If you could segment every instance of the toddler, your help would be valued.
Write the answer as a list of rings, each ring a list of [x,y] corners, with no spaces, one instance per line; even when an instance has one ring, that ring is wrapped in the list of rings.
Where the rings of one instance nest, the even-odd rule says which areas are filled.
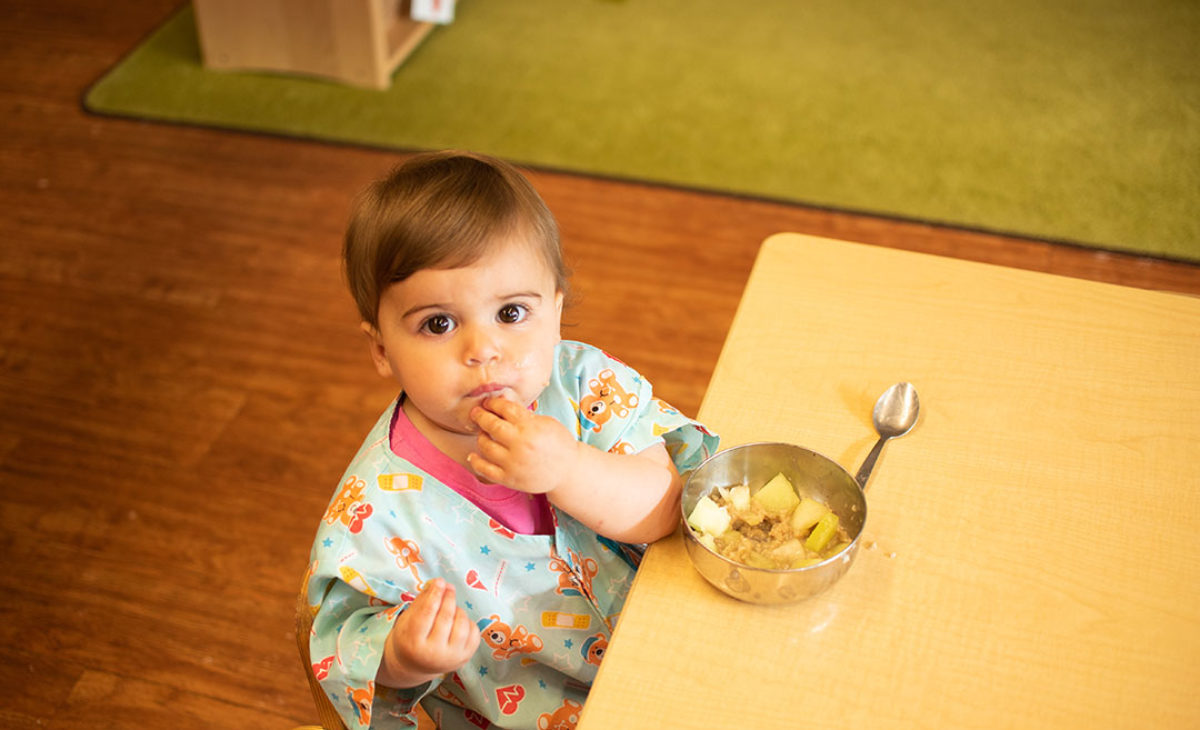
[[[398,385],[399,395],[379,419],[348,467],[318,529],[309,565],[308,594],[314,618],[310,647],[314,673],[349,728],[413,727],[417,702],[442,728],[574,728],[632,581],[642,546],[672,532],[677,527],[680,477],[717,449],[717,438],[654,396],[650,385],[637,372],[596,348],[560,339],[560,320],[568,285],[555,220],[529,182],[512,165],[460,151],[416,156],[364,192],[355,206],[345,240],[345,267],[375,368]]]

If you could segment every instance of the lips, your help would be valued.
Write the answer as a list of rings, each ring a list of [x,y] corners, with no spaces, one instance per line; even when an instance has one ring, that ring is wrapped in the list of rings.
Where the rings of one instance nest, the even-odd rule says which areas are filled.
[[[504,390],[506,386],[496,383],[487,383],[477,387],[468,393],[468,397],[475,398],[480,397],[484,397],[498,393]]]

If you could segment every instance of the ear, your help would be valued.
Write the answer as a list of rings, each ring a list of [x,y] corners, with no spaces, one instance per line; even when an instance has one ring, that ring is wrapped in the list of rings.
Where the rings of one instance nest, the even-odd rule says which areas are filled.
[[[558,321],[558,336],[557,340],[561,342],[561,331],[562,315],[564,304],[564,293],[560,290],[556,292],[555,300],[556,312],[556,317]]]
[[[380,375],[386,378],[394,378],[394,372],[388,359],[386,346],[378,330],[368,322],[363,321],[360,326],[361,331],[365,334],[369,342],[369,349],[372,361]]]

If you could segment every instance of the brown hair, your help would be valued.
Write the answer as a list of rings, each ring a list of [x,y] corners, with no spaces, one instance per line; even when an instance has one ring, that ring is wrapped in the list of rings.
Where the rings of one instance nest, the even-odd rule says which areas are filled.
[[[430,268],[456,268],[476,262],[498,238],[525,234],[541,252],[561,292],[567,293],[569,272],[563,260],[557,224],[551,212],[526,178],[511,164],[486,156],[467,152],[447,151],[419,154],[395,168],[389,175],[367,187],[356,201],[347,230],[343,251],[346,278],[362,319],[377,328],[379,298],[390,284],[403,281],[418,271]]]

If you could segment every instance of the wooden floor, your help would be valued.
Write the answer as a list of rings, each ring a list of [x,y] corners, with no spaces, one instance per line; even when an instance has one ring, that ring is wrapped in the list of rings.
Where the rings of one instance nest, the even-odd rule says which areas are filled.
[[[0,14],[0,101],[3,111],[0,289],[0,585],[7,598],[0,607],[0,726],[14,728],[287,728],[316,720],[292,637],[292,605],[315,525],[350,455],[393,393],[373,372],[339,271],[338,250],[348,202],[355,191],[401,158],[394,153],[90,116],[80,110],[81,92],[176,7],[176,1],[18,0]],[[609,348],[649,376],[661,395],[690,413],[698,407],[760,241],[773,232],[789,230],[1140,287],[1200,294],[1200,267],[783,205],[538,172],[531,177],[560,218],[578,294],[565,335]]]

